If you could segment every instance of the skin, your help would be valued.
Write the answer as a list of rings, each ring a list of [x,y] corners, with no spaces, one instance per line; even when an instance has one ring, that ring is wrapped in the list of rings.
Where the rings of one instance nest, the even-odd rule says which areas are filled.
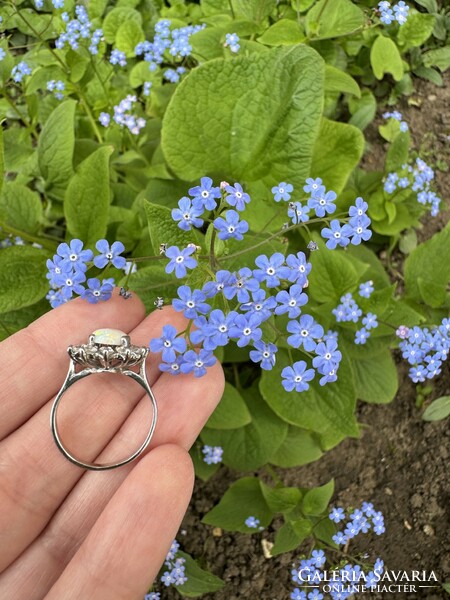
[[[151,354],[146,363],[148,379],[158,403],[158,422],[149,450],[135,462],[111,471],[98,472],[86,471],[70,463],[57,449],[50,432],[49,418],[52,402],[63,382],[69,365],[67,345],[87,342],[89,334],[101,327],[117,328],[129,334],[133,344],[147,346],[151,338],[161,335],[163,325],[171,322],[179,331],[185,327],[184,317],[167,307],[146,317],[143,303],[136,295],[125,301],[115,291],[113,299],[94,306],[78,298],[55,309],[0,344],[0,577],[0,600],[72,600],[83,598],[126,600],[142,600],[157,574],[185,513],[192,492],[194,473],[188,450],[221,397],[224,384],[222,368],[217,364],[202,378],[185,375],[174,376],[158,372],[158,357]],[[131,454],[143,438],[150,415],[149,400],[137,384],[120,375],[98,374],[77,382],[61,401],[61,436],[66,446],[86,461],[109,462]]]

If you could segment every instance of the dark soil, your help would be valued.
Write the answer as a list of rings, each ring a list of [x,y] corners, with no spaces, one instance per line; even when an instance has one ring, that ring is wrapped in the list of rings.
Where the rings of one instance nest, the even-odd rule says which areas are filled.
[[[371,558],[381,556],[390,570],[433,570],[440,581],[450,581],[450,544],[449,527],[450,487],[448,469],[450,462],[450,434],[449,421],[426,423],[421,418],[421,410],[415,407],[416,388],[407,376],[407,366],[399,360],[400,391],[392,404],[383,406],[360,403],[358,410],[358,421],[365,425],[360,439],[347,439],[317,462],[303,467],[281,470],[277,472],[285,484],[305,487],[322,485],[334,476],[336,487],[334,502],[343,506],[356,506],[364,500],[373,502],[376,508],[384,513],[386,521],[386,533],[379,537],[361,536],[349,552],[367,552]],[[178,537],[185,550],[201,561],[204,566],[225,580],[224,590],[214,594],[202,596],[203,600],[233,600],[237,599],[288,600],[293,586],[290,580],[291,565],[307,547],[273,558],[264,558],[262,540],[273,541],[275,532],[281,523],[275,522],[267,531],[251,536],[214,530],[201,523],[201,519],[220,499],[230,484],[242,475],[223,467],[206,483],[197,481],[193,498],[182,527],[184,535]],[[416,148],[425,147],[429,154],[429,163],[449,160],[450,113],[448,109],[450,98],[450,77],[446,78],[446,87],[436,88],[427,83],[417,82],[417,93],[399,106],[411,127]],[[437,218],[425,217],[418,236],[421,242],[443,228],[449,220],[450,181],[446,173],[437,170],[437,188],[447,206]],[[382,167],[384,150],[374,124],[368,134],[371,148],[364,161],[366,167],[373,169]],[[447,363],[447,368],[433,384],[430,400],[450,393],[450,369]],[[406,598],[435,600],[449,598],[441,587],[400,595]],[[359,597],[386,600],[397,595],[391,593],[359,595]],[[175,591],[164,589],[161,600],[179,598]]]

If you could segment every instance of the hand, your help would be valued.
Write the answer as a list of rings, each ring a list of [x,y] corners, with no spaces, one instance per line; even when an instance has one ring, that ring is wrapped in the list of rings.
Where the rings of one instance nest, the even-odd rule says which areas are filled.
[[[65,348],[71,344],[86,343],[90,333],[100,327],[112,327],[130,333],[132,344],[146,346],[151,338],[160,335],[163,325],[171,322],[181,331],[185,326],[183,317],[169,308],[154,312],[146,318],[143,304],[135,295],[126,301],[116,295],[104,304],[90,305],[79,298],[53,310],[0,344],[0,574],[0,600],[31,600],[141,600],[158,572],[186,510],[191,495],[194,476],[188,450],[220,398],[223,390],[223,372],[217,363],[202,379],[187,375],[172,376],[158,372],[158,358],[147,358],[147,375],[158,404],[159,416],[150,451],[139,460],[114,470],[101,472],[85,471],[69,462],[56,447],[50,431],[49,416],[53,399],[63,382],[70,362]],[[123,376],[105,373],[90,376],[72,386],[74,402],[60,401],[70,426],[61,437],[69,449],[75,448],[82,459],[92,462],[119,459],[128,456],[123,444],[133,441],[130,453],[137,448],[151,414],[149,400],[136,383]]]

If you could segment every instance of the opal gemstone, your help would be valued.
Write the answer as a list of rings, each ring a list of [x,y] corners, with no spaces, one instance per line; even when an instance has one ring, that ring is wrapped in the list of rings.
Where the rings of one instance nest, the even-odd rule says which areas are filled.
[[[105,328],[103,329],[99,329],[93,332],[94,339],[94,343],[99,344],[103,344],[113,346],[118,346],[122,344],[122,337],[124,336],[128,337],[126,333],[117,329]]]

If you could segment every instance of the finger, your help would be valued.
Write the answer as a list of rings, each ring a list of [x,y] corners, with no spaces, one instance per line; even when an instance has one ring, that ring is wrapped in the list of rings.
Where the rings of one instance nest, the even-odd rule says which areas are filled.
[[[82,598],[94,598],[98,600],[134,600],[143,597],[156,576],[185,513],[191,495],[194,479],[192,462],[187,452],[174,445],[166,445],[155,449],[138,463],[110,501],[80,548],[47,596],[45,600],[78,600]]]
[[[90,333],[102,326],[114,328],[127,332],[135,328],[145,315],[145,308],[141,300],[135,295],[125,301],[115,292],[108,302],[97,304],[90,304],[79,297],[47,313],[26,328],[13,335],[0,344],[0,380],[2,384],[2,399],[0,405],[0,440],[25,422],[46,402],[57,392],[67,371],[68,365],[66,350],[69,345],[87,340]]]
[[[77,550],[111,497],[132,468],[131,464],[103,474],[87,472],[77,484],[45,530],[0,578],[0,588],[10,591],[21,589],[24,599],[34,592],[38,597],[42,597]],[[186,449],[194,442],[199,432],[222,396],[224,382],[222,368],[217,363],[203,378],[193,378],[187,375],[173,376],[166,374],[160,377],[153,389],[159,404],[159,418],[152,444],[164,444],[170,442],[183,444]],[[110,443],[104,453],[103,457],[118,452],[143,420],[149,417],[145,413],[148,400],[144,396],[119,432]]]
[[[51,401],[23,426],[16,431],[0,444],[0,462],[3,466],[0,481],[0,503],[4,509],[0,512],[0,571],[5,569],[43,529],[55,511],[84,472],[80,468],[68,462],[58,450],[50,434],[48,421]],[[103,373],[89,376],[70,387],[60,406],[65,410],[61,415],[61,437],[70,451],[91,463],[120,428],[142,396],[142,388],[129,378],[111,373]],[[154,312],[129,334],[133,343],[147,346],[150,338],[160,333],[164,324],[170,321],[181,330],[186,324],[184,317],[170,309]],[[121,459],[133,453],[138,446],[136,437],[141,435],[141,444],[147,432],[145,428],[151,417],[150,403],[147,398],[145,418],[130,437],[129,444],[122,449]],[[147,373],[151,385],[159,375],[158,361],[153,358],[146,361]],[[95,385],[97,378],[102,378],[101,385]],[[110,462],[117,460],[117,454]]]

